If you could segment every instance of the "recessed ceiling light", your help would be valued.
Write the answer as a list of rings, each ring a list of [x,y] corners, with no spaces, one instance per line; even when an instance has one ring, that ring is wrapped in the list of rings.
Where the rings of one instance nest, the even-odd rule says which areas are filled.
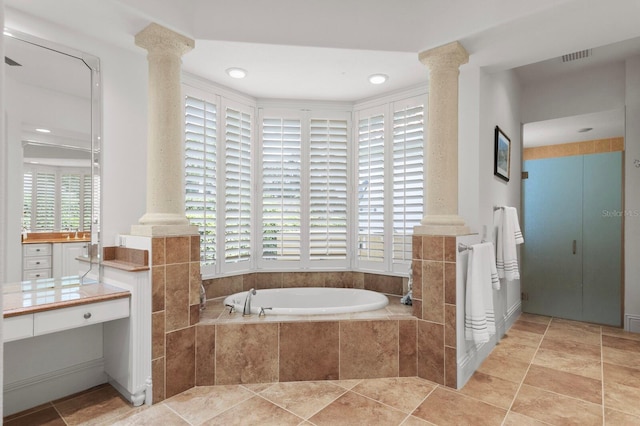
[[[51,133],[51,130],[44,128],[37,128],[35,129],[37,132],[44,133]]]
[[[387,81],[388,80],[388,76],[384,74],[374,74],[370,76],[369,77],[369,82],[372,84],[381,84]]]
[[[245,78],[247,74],[247,71],[243,69],[235,67],[231,67],[233,68],[228,68],[226,71],[229,76],[233,78],[240,79]]]
[[[580,133],[585,133],[590,131],[594,129],[592,128],[588,127],[586,128],[582,128],[577,131]]]

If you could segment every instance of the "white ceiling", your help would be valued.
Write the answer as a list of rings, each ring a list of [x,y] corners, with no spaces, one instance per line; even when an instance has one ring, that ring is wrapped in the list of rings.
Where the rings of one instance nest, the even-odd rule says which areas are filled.
[[[196,48],[183,57],[183,68],[189,72],[257,98],[328,100],[353,102],[400,89],[428,83],[428,71],[417,59],[420,52],[458,39],[470,53],[470,62],[490,72],[516,68],[519,77],[524,83],[569,70],[566,66],[560,69],[555,58],[567,53],[625,42],[613,48],[602,48],[592,61],[610,60],[637,52],[640,38],[640,0],[618,0],[611,2],[595,0],[269,0],[57,0],[5,0],[7,25],[37,35],[37,29],[22,27],[24,13],[51,22],[78,33],[142,54],[143,50],[134,45],[133,36],[152,21],[196,39]],[[233,80],[224,73],[232,65],[248,70],[248,77],[242,80]],[[390,76],[388,83],[378,86],[370,85],[365,79],[372,73],[384,73]],[[576,62],[570,67],[587,66]]]

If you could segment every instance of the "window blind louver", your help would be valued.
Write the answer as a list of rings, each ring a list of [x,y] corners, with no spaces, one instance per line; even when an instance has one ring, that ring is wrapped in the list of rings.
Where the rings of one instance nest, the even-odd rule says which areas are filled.
[[[82,203],[81,226],[79,230],[84,231],[91,231],[92,205],[92,179],[90,175],[83,175],[82,180],[82,196],[81,194]],[[95,193],[96,200],[100,200],[99,196],[99,192]]]
[[[384,114],[360,119],[358,125],[358,255],[360,260],[379,262],[384,261]]]
[[[186,216],[192,225],[198,226],[200,235],[200,254],[202,266],[213,265],[216,259],[216,181],[217,117],[216,105],[197,98],[187,96],[185,103],[185,204]]]
[[[393,261],[412,261],[412,241],[413,227],[420,224],[423,215],[424,151],[424,105],[415,105],[394,112],[393,131]]]
[[[23,176],[23,207],[22,226],[23,230],[28,231],[32,230],[33,194],[33,172],[25,172]]]
[[[36,172],[35,177],[35,189],[33,194],[35,197],[34,207],[35,211],[35,226],[34,231],[46,231],[51,232],[55,231],[56,205],[56,177],[55,173]]]
[[[60,192],[60,212],[61,222],[60,229],[72,231],[80,230],[81,204],[81,175],[77,174],[63,174],[61,177]]]
[[[251,115],[228,107],[225,112],[225,222],[224,226],[225,232],[225,259],[226,263],[233,262],[248,261],[250,257],[251,246],[250,242],[251,234]]]
[[[310,245],[310,260],[346,259],[347,255],[347,146],[348,129],[346,120],[332,120],[312,119],[310,123],[310,217],[309,221]]]
[[[264,118],[263,122],[262,171],[262,226],[263,230],[262,243],[262,258],[268,260],[300,260],[301,242],[300,238],[301,226],[301,124],[300,120],[276,118]]]

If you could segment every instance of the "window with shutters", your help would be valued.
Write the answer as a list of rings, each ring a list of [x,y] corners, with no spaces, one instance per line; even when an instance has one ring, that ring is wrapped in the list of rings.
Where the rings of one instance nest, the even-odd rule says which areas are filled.
[[[186,216],[192,225],[198,226],[200,237],[200,246],[201,268],[203,273],[212,272],[216,259],[216,237],[217,233],[216,206],[217,189],[216,178],[217,136],[217,108],[214,103],[187,95],[185,102],[185,208]]]
[[[412,240],[413,228],[420,223],[423,216],[424,166],[425,99],[421,96],[392,102],[376,107],[358,111],[358,155],[357,159],[358,193],[358,205],[357,264],[360,269],[404,273],[412,258]]]
[[[315,267],[346,267],[348,263],[348,239],[347,230],[348,208],[348,122],[346,114],[310,111],[268,109],[261,112],[261,146],[260,161],[261,167],[262,249],[260,265],[266,268],[297,265]],[[313,118],[317,115],[331,118]]]
[[[357,246],[359,259],[363,261],[383,262],[385,257],[385,237],[384,233],[385,225],[384,203],[385,177],[385,119],[383,113],[369,116],[361,117],[358,122],[358,218]]]
[[[32,216],[33,208],[32,210],[33,202],[32,203],[33,195],[33,173],[30,171],[24,173],[23,178],[23,205],[22,228],[23,231],[32,231]]]
[[[309,234],[310,260],[315,261],[324,260],[347,259],[347,226],[348,208],[347,204],[348,172],[348,124],[347,120],[311,119],[309,143],[310,148],[309,179]]]
[[[412,257],[412,236],[414,226],[419,225],[423,215],[424,155],[424,106],[421,99],[415,99],[407,102],[399,102],[393,105],[393,262],[411,262]]]
[[[268,260],[300,260],[301,248],[301,121],[297,119],[273,118],[263,118],[262,123],[262,154],[261,158],[262,172],[262,258]]]
[[[225,112],[224,152],[225,170],[225,205],[224,239],[225,259],[226,263],[250,261],[251,257],[251,196],[252,184],[251,161],[252,115],[239,107],[226,107]]]
[[[186,85],[185,119],[185,210],[191,223],[199,226],[201,237],[201,270],[204,277],[258,269],[340,269],[352,267],[356,270],[406,274],[412,257],[411,240],[413,229],[423,217],[425,105],[425,94],[413,98],[389,97],[387,102],[368,101],[348,111],[338,108],[264,107],[254,116],[257,102],[220,90],[219,94],[198,89],[195,82],[193,87]],[[25,198],[25,211],[37,201],[35,197],[29,201]]]
[[[91,176],[90,171],[75,171],[54,167],[45,167],[31,166],[26,168],[23,177],[23,229],[29,232],[90,231],[91,221]]]

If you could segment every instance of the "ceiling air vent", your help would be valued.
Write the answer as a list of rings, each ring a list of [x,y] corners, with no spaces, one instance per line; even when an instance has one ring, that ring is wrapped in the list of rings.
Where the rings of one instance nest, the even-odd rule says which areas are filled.
[[[19,63],[6,56],[4,57],[5,61],[5,65],[6,64],[10,66],[22,66]]]
[[[563,55],[562,58],[562,62],[564,63],[573,61],[581,59],[585,59],[591,56],[592,54],[592,49],[588,49],[584,50]]]

